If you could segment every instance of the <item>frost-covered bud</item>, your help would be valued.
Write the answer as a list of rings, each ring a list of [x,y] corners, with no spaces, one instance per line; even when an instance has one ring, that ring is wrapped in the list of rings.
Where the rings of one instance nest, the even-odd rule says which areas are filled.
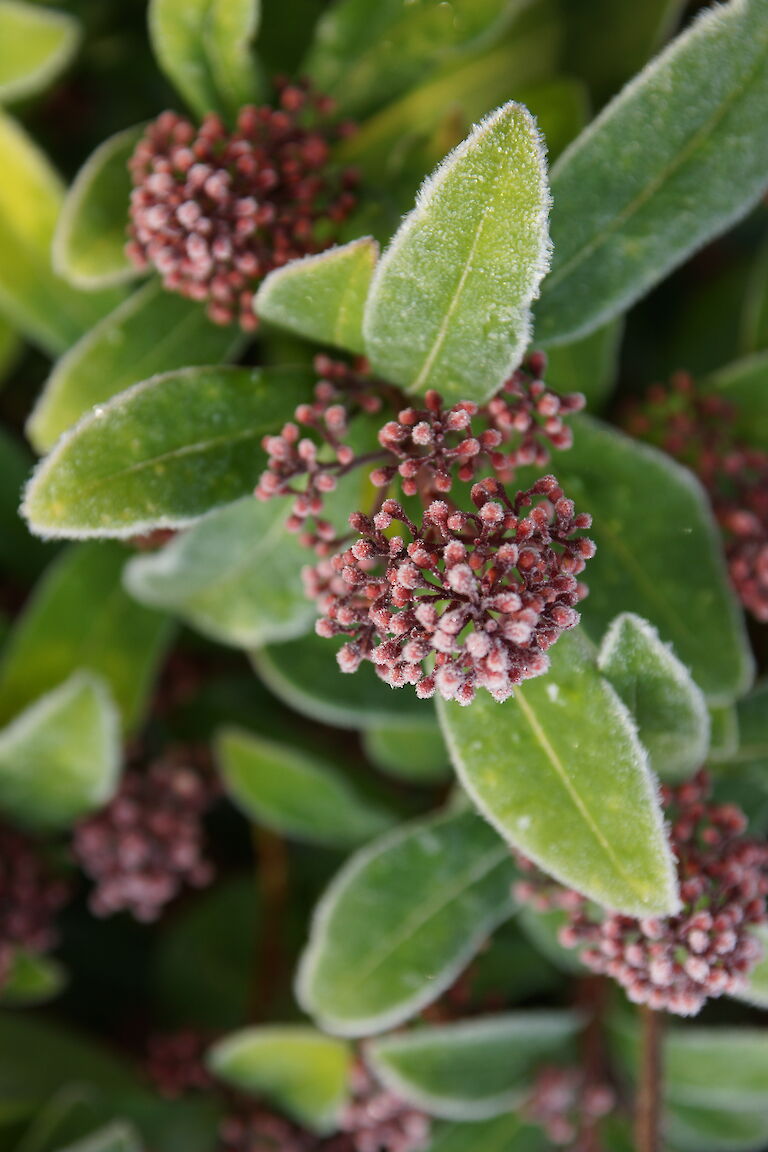
[[[340,1130],[348,1136],[351,1146],[350,1152],[418,1152],[429,1144],[431,1122],[427,1114],[407,1104],[395,1094],[379,1085],[364,1064],[359,1060],[353,1067],[350,1080],[351,1098],[342,1109],[339,1122]]]
[[[0,990],[6,980],[17,949],[35,953],[45,953],[57,943],[56,915],[65,902],[69,893],[68,886],[54,874],[46,862],[39,846],[26,834],[6,823],[0,823]]]
[[[582,961],[594,971],[612,977],[622,985],[631,1001],[679,1015],[697,1014],[709,998],[738,992],[762,955],[761,947],[752,929],[767,922],[766,901],[768,894],[768,845],[744,839],[744,815],[731,806],[708,803],[709,780],[702,772],[678,787],[664,787],[663,796],[679,878],[682,907],[677,915],[664,919],[658,917],[638,919],[597,909],[579,894],[559,886],[528,865],[530,873],[516,889],[518,897],[539,909],[557,907],[568,911],[568,919],[560,934],[564,946],[579,948]]]
[[[544,1066],[538,1071],[531,1091],[522,1108],[522,1113],[528,1122],[542,1128],[551,1143],[557,1147],[567,1148],[569,1152],[586,1152],[595,1147],[594,1130],[599,1120],[611,1113],[616,1105],[616,1095],[608,1083],[590,1080],[582,1068],[554,1066]]]
[[[231,131],[211,112],[198,127],[172,112],[165,112],[149,125],[136,147],[129,166],[132,178],[128,255],[138,268],[156,267],[167,289],[206,303],[208,315],[217,324],[237,323],[249,332],[257,326],[252,300],[259,283],[271,270],[327,246],[356,204],[354,173],[335,170],[330,161],[330,144],[341,132],[327,123],[328,101],[295,86],[278,85],[281,108],[246,106],[240,111],[235,128]],[[303,91],[300,105],[288,94]]]
[[[88,905],[96,916],[107,916],[125,909],[141,922],[156,921],[166,905],[186,887],[205,887],[213,877],[213,866],[206,857],[203,818],[219,791],[204,750],[180,747],[146,768],[130,767],[123,774],[116,795],[104,808],[81,821],[74,830],[73,849],[76,858],[93,883]]]
[[[509,697],[518,683],[543,673],[549,665],[545,652],[565,630],[573,627],[580,617],[575,607],[584,592],[573,574],[584,569],[583,538],[575,535],[577,518],[570,500],[557,502],[562,493],[554,478],[545,478],[511,501],[500,482],[491,479],[472,490],[478,513],[451,513],[445,501],[431,501],[419,526],[411,521],[398,501],[388,498],[371,520],[358,512],[349,522],[362,538],[331,561],[333,579],[320,567],[305,582],[323,614],[318,629],[323,636],[348,636],[337,657],[342,671],[353,673],[364,659],[371,662],[380,678],[394,688],[412,684],[422,699],[435,693],[468,705],[479,688],[484,688],[499,702]],[[520,515],[541,493],[558,493],[555,503],[536,504],[526,518]],[[388,535],[398,522],[411,537],[407,544],[401,535]],[[423,668],[425,659],[433,657],[434,667]],[[525,548],[518,547],[517,533],[524,537]]]

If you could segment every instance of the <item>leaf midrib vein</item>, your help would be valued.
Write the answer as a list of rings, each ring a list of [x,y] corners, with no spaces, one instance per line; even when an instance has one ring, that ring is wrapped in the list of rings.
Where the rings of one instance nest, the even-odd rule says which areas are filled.
[[[754,66],[741,83],[735,86],[729,97],[720,104],[715,113],[690,139],[688,143],[666,167],[654,179],[650,181],[626,207],[589,242],[578,251],[563,265],[552,273],[545,284],[542,296],[554,289],[571,271],[604,245],[613,234],[649,201],[674,173],[686,164],[708,138],[751,84],[762,63],[768,48],[768,44],[758,56]]]
[[[533,709],[519,686],[516,690],[516,700],[534,735],[559,778],[565,790],[597,842],[616,870],[624,878],[628,885],[640,898],[642,903],[646,902],[646,897],[642,890],[637,888],[635,878],[624,868],[620,859],[599,827],[590,811],[574,787],[563,764],[549,740]]]

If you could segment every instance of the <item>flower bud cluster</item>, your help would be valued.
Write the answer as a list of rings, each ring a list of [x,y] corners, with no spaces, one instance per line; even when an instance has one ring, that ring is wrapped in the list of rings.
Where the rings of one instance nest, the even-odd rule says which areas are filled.
[[[270,270],[331,244],[334,233],[355,207],[353,172],[335,173],[330,166],[330,145],[343,129],[332,129],[322,122],[332,103],[296,85],[279,84],[280,108],[246,106],[240,111],[234,131],[229,131],[215,114],[207,114],[199,128],[171,111],[164,113],[148,127],[129,162],[132,179],[128,255],[138,268],[156,268],[168,290],[205,303],[209,317],[218,324],[238,323],[248,332],[258,325],[252,308],[255,289]]]
[[[307,594],[315,598],[322,615],[316,626],[321,637],[349,636],[337,655],[341,671],[354,672],[363,660],[371,661],[381,679],[394,688],[413,684],[420,699],[436,694],[468,705],[482,686],[498,701],[506,700],[521,681],[544,673],[548,666],[547,648],[580,618],[575,606],[587,591],[576,579],[595,550],[593,542],[577,534],[591,525],[591,517],[576,512],[553,476],[546,476],[512,501],[495,478],[474,485],[470,493],[477,512],[468,513],[450,508],[445,501],[432,501],[418,526],[396,500],[386,500],[373,518],[357,512],[349,520],[359,539],[352,547],[304,572]],[[402,525],[411,540],[391,531],[396,523]],[[424,661],[434,657],[434,669],[425,672]]]
[[[682,907],[676,916],[636,918],[597,909],[576,892],[563,902],[551,895],[549,906],[564,909],[569,916],[559,935],[563,945],[580,949],[580,958],[591,970],[615,978],[633,1002],[680,1015],[696,1015],[709,999],[738,991],[761,956],[761,948],[751,929],[767,922],[766,899],[768,892],[768,846],[745,839],[746,818],[734,805],[708,803],[710,785],[706,773],[702,772],[681,786],[663,788],[663,799],[670,825],[670,841],[676,857]]]
[[[341,1111],[339,1127],[349,1138],[350,1152],[416,1152],[428,1146],[431,1126],[429,1117],[423,1112],[407,1104],[394,1093],[384,1088],[375,1080],[361,1060],[353,1066],[350,1081],[351,1097]]]
[[[645,404],[631,410],[627,426],[635,434],[652,440],[695,472],[708,492],[715,515],[724,533],[726,557],[734,589],[747,610],[759,621],[768,623],[768,452],[748,446],[740,440],[734,429],[736,410],[723,396],[698,394],[691,376],[678,372],[667,389],[657,385],[649,390]]]
[[[550,1142],[557,1147],[566,1148],[570,1152],[587,1152],[595,1146],[591,1137],[596,1123],[614,1109],[616,1102],[615,1092],[608,1084],[589,1082],[583,1070],[576,1067],[545,1066],[538,1072],[530,1094],[522,1109],[522,1113],[526,1120],[543,1129]]]
[[[230,1111],[220,1123],[218,1141],[214,1152],[311,1152],[318,1147],[318,1141],[311,1133],[265,1107],[255,1104],[244,1103]]]
[[[323,555],[333,550],[336,534],[333,525],[321,516],[326,496],[335,490],[339,478],[359,463],[356,453],[345,441],[350,416],[356,411],[375,412],[382,406],[380,399],[366,390],[367,382],[361,374],[367,365],[360,360],[353,367],[321,355],[315,358],[314,366],[321,378],[315,386],[313,403],[304,403],[295,408],[294,421],[286,423],[279,434],[264,437],[262,445],[268,456],[268,465],[254,492],[260,501],[287,495],[293,496],[292,512],[285,524],[289,531],[300,533],[302,543]],[[317,440],[302,434],[302,428],[315,433]],[[303,488],[295,486],[298,479],[303,481]]]
[[[205,1054],[211,1039],[203,1032],[190,1028],[173,1032],[155,1033],[149,1037],[144,1067],[146,1075],[158,1093],[168,1099],[178,1099],[188,1094],[209,1091],[214,1087],[214,1080],[205,1063]]]
[[[0,989],[6,980],[17,949],[35,953],[44,953],[56,944],[55,916],[69,895],[68,886],[52,874],[43,859],[37,846],[27,835],[5,823],[0,823]]]
[[[115,797],[102,809],[79,823],[73,835],[74,856],[94,884],[88,904],[95,915],[104,917],[125,909],[139,921],[150,922],[158,918],[166,905],[186,887],[204,888],[213,878],[213,866],[206,857],[203,818],[217,795],[217,785],[205,759],[196,757],[194,749],[183,749],[151,764],[146,770],[131,766],[124,772]]]

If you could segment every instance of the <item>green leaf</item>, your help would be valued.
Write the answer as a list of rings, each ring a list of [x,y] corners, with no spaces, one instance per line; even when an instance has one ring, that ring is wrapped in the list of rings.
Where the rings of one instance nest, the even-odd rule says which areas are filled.
[[[83,337],[55,366],[27,423],[27,435],[40,452],[50,451],[59,437],[96,405],[101,404],[135,384],[159,374],[182,368],[215,364],[230,359],[241,346],[241,336],[230,328],[215,325],[208,320],[199,304],[164,290],[158,281],[153,280],[134,293]]]
[[[662,779],[683,780],[704,763],[709,747],[710,720],[704,697],[685,667],[661,640],[657,631],[647,621],[631,613],[624,613],[614,620],[603,639],[598,656],[598,667],[614,688],[637,722],[639,737],[649,755],[651,767]]]
[[[376,269],[366,307],[363,332],[373,371],[417,394],[435,387],[451,401],[467,398],[482,400],[494,393],[522,358],[530,336],[530,305],[548,265],[547,211],[549,203],[543,147],[531,115],[520,105],[508,103],[485,119],[421,187],[415,208],[404,221]]]
[[[202,116],[211,111],[234,115],[243,105],[254,102],[259,92],[258,70],[252,48],[260,22],[260,0],[151,0],[149,11],[149,27],[152,42],[159,64],[193,110]]]
[[[336,660],[337,644],[312,633],[298,640],[262,649],[253,654],[256,670],[271,692],[293,709],[310,718],[345,729],[365,728],[385,724],[393,728],[407,727],[432,713],[432,703],[419,700],[414,693],[392,690],[377,677],[372,665],[365,664],[353,675],[341,673]]]
[[[122,130],[105,140],[93,153],[78,172],[66,196],[53,240],[52,257],[56,272],[75,286],[88,290],[95,290],[133,279],[139,274],[125,253],[130,195],[132,183],[128,167],[128,162],[143,131],[143,125]]]
[[[750,973],[742,990],[734,995],[735,998],[764,1009],[768,1009],[768,927],[763,925],[752,929],[753,933],[761,944],[763,952],[762,957]]]
[[[94,295],[79,291],[54,274],[51,264],[51,245],[63,198],[61,182],[44,155],[16,122],[0,111],[0,163],[4,177],[0,185],[0,309],[21,332],[46,352],[58,355],[122,300],[123,292],[117,288]]]
[[[536,316],[536,339],[546,342],[563,341],[591,331],[628,307],[692,253],[745,214],[764,192],[768,171],[768,13],[766,0],[736,0],[706,11],[613,100],[558,161],[552,173],[554,259],[551,274],[544,283]]]
[[[468,794],[503,837],[555,878],[609,907],[634,916],[671,913],[679,906],[673,863],[647,758],[625,706],[598,671],[594,651],[580,630],[565,634],[553,648],[550,672],[517,688],[514,697],[500,705],[484,692],[467,708],[441,701],[438,710],[454,765]]]
[[[599,640],[614,617],[629,610],[651,622],[673,647],[710,703],[727,704],[747,690],[752,677],[752,659],[744,628],[743,617],[730,586],[709,502],[691,473],[665,455],[581,414],[573,419],[574,447],[557,459],[557,477],[580,511],[591,512],[597,553],[584,574],[591,593],[581,608],[585,626]]]
[[[66,549],[51,565],[17,619],[0,661],[0,724],[4,722],[79,669],[88,669],[105,679],[122,714],[124,729],[131,730],[140,725],[158,666],[171,635],[167,619],[135,603],[122,589],[121,580],[127,552],[120,545],[92,543]]]
[[[291,639],[308,631],[316,614],[303,589],[301,569],[307,562],[307,552],[285,528],[286,511],[282,500],[264,504],[250,496],[209,514],[160,550],[135,557],[125,569],[126,588],[140,602],[173,613],[205,635],[220,642],[244,648]]]
[[[56,1152],[143,1152],[144,1144],[136,1129],[130,1124],[121,1120],[117,1120],[86,1137],[56,1150]]]
[[[46,88],[67,67],[77,50],[80,40],[80,29],[77,21],[66,13],[17,0],[0,0],[0,101],[4,104],[30,96]]]
[[[55,551],[55,547],[31,536],[19,514],[19,498],[33,463],[33,459],[26,446],[6,429],[0,427],[0,473],[3,479],[0,485],[0,566],[3,572],[25,585],[31,584],[38,576]]]
[[[728,765],[742,767],[755,766],[762,776],[768,766],[768,678],[762,678],[754,687],[737,705],[737,720],[738,740],[737,747],[728,758]]]
[[[293,261],[269,274],[259,289],[255,301],[255,310],[261,318],[309,339],[362,354],[365,350],[362,329],[364,307],[379,252],[377,242],[370,237],[364,237],[345,245],[331,248],[319,254]]]
[[[43,537],[130,537],[159,528],[177,528],[189,524],[213,508],[227,504],[253,490],[267,459],[260,445],[264,435],[277,429],[309,392],[306,374],[292,370],[211,367],[185,369],[150,378],[95,409],[62,439],[37,468],[27,488],[22,510],[32,530]]]
[[[346,1095],[351,1053],[348,1044],[321,1034],[308,1026],[284,1026],[249,1028],[229,1035],[215,1044],[208,1054],[209,1066],[217,1077],[237,1089],[266,1099],[299,1123],[321,1133],[331,1130]]]
[[[258,895],[250,875],[233,879],[226,878],[185,906],[165,924],[158,940],[152,976],[152,992],[173,1026],[198,1028],[213,1033],[239,1027],[251,1009],[252,987],[257,974],[254,943],[262,934]],[[190,956],[195,956],[195,964],[190,964]]]
[[[67,974],[62,965],[51,957],[17,949],[12,957],[10,969],[0,991],[0,1005],[14,1007],[26,1007],[47,1002],[60,994],[67,982]]]
[[[0,733],[0,808],[23,824],[49,828],[67,827],[82,815],[104,803],[111,795],[118,774],[120,751],[118,715],[103,681],[89,673],[75,673],[59,687],[37,700]]]
[[[511,886],[516,873],[506,846],[483,821],[467,811],[438,816],[397,829],[357,853],[337,875],[316,909],[309,942],[301,961],[297,984],[298,1002],[326,1030],[340,1035],[367,1036],[398,1025],[438,997],[460,973],[493,929],[512,912]],[[375,926],[372,931],[370,914],[375,909]]]
[[[332,846],[356,845],[380,833],[392,823],[392,817],[381,808],[365,801],[335,767],[319,757],[242,730],[227,728],[217,736],[217,759],[228,793],[245,814],[259,824],[264,824],[289,837]]]
[[[530,1011],[506,1014],[414,1030],[377,1039],[366,1047],[366,1057],[383,1083],[403,1099],[435,1116],[451,1120],[481,1120],[513,1111],[523,1103],[535,1074],[542,1064],[567,1060],[580,1023],[571,1012]]]
[[[431,785],[443,782],[450,777],[449,757],[438,725],[435,719],[429,715],[424,722],[414,721],[410,724],[395,728],[387,724],[369,727],[362,732],[363,747],[368,758],[382,771],[415,784]]]
[[[0,384],[4,383],[8,375],[12,370],[18,360],[22,347],[20,338],[13,328],[4,318],[0,315]]]
[[[710,762],[720,762],[730,760],[737,751],[739,742],[739,729],[738,712],[733,704],[723,706],[709,706],[710,732],[710,746],[708,755]]]
[[[540,1128],[525,1125],[516,1114],[509,1113],[502,1116],[476,1123],[442,1123],[434,1126],[432,1138],[425,1152],[551,1152],[551,1145]]]
[[[321,18],[305,68],[318,88],[334,97],[345,114],[362,117],[374,108],[388,103],[440,66],[488,43],[506,28],[523,5],[519,0],[454,0],[449,8],[436,0],[419,0],[406,4],[399,0],[380,0],[373,6],[365,0],[337,0]]]
[[[737,437],[768,452],[768,352],[764,351],[733,362],[701,381],[701,391],[715,392],[733,407],[733,430]]]
[[[608,398],[616,382],[619,353],[624,328],[623,317],[611,321],[582,338],[547,349],[547,367],[546,378],[549,386],[560,392],[579,392],[585,394],[589,409],[599,409]]]
[[[748,282],[742,317],[742,351],[752,353],[768,348],[768,242],[764,241],[757,254]]]

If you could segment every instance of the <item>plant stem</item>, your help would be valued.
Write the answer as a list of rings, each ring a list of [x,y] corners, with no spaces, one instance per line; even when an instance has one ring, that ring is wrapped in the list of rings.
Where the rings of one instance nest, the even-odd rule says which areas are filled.
[[[663,1020],[661,1014],[645,1006],[640,1009],[641,1033],[640,1073],[635,1118],[635,1145],[638,1152],[660,1152],[660,1140]]]
[[[253,825],[252,834],[257,865],[257,883],[260,896],[261,912],[252,995],[251,1015],[254,1021],[270,1017],[274,998],[282,979],[285,909],[288,893],[288,856],[285,844],[280,836],[268,829]]]

